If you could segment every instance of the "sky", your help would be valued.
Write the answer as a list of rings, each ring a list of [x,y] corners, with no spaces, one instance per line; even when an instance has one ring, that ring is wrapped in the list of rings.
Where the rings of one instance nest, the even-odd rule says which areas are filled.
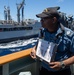
[[[73,16],[74,14],[74,0],[25,0],[24,11],[24,19],[33,19],[38,20],[40,19],[36,17],[36,14],[38,14],[42,12],[45,8],[50,7],[60,6],[60,10],[59,11],[66,13],[68,15],[72,14]],[[3,21],[4,17],[4,6],[8,6],[7,7],[9,6],[11,11],[10,11],[12,18],[12,19],[17,21],[17,9],[16,2],[18,4],[22,2],[22,0],[0,0],[0,19],[2,19]],[[21,11],[20,9],[20,13],[21,15]]]

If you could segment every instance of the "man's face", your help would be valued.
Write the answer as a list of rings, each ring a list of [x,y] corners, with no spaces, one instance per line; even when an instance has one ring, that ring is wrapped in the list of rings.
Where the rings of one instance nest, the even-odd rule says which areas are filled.
[[[47,18],[41,18],[41,24],[43,28],[47,28],[45,29],[51,28],[51,27],[53,24],[53,18],[45,17]]]
[[[58,21],[56,17],[49,17],[51,18],[48,17],[46,18],[41,18],[41,23],[42,27],[47,29],[49,32],[53,32],[57,30],[58,26],[58,23],[57,25]]]

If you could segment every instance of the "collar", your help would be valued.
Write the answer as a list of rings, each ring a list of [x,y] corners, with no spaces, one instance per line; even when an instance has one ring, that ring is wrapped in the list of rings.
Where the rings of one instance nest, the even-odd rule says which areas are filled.
[[[56,33],[56,38],[58,35],[62,35],[63,31],[64,33],[65,28],[61,23],[60,24]]]
[[[56,36],[58,36],[58,35],[63,33],[65,31],[65,27],[61,24],[63,23],[59,23],[58,28],[58,30],[56,32]],[[44,27],[44,32],[47,31],[49,31],[45,28]]]

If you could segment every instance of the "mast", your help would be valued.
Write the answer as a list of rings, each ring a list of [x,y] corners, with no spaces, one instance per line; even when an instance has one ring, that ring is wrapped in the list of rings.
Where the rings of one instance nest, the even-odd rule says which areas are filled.
[[[17,7],[17,20],[19,24],[20,22],[20,10],[18,6]]]
[[[19,24],[20,22],[20,11],[22,8],[22,23],[24,19],[24,1],[26,0],[23,0],[22,3],[18,4],[17,5],[17,20]]]
[[[22,25],[24,21],[24,4],[22,7]]]
[[[7,9],[8,13],[8,21],[12,20],[11,19],[10,12],[10,7],[8,5]]]
[[[11,19],[10,11],[10,7],[8,6],[9,7],[4,6],[4,18],[7,23],[8,20],[8,23]]]
[[[7,22],[7,9],[5,5],[4,8],[4,18]]]

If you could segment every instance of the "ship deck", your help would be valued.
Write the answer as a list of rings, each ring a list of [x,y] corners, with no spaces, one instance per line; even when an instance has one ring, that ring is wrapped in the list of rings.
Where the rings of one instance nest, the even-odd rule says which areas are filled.
[[[30,57],[30,53],[32,49],[32,48],[18,52],[10,54],[3,56],[0,57],[0,75],[19,75],[20,72],[31,72],[32,74],[33,75],[39,75],[39,62],[34,60]],[[71,67],[72,75],[74,75],[74,65],[71,65]]]

